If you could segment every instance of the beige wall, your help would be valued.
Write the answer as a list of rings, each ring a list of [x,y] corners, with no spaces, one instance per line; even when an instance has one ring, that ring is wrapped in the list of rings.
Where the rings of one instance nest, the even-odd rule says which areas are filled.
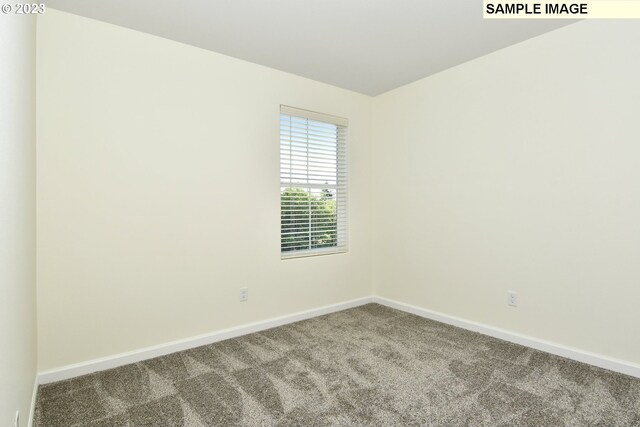
[[[21,426],[27,425],[36,371],[36,339],[35,192],[35,17],[0,14],[0,426],[14,426],[16,410],[20,410]]]
[[[640,105],[640,48],[632,42],[640,37],[640,27],[629,21],[584,21],[478,59],[372,99],[365,96],[181,44],[50,9],[38,22],[38,272],[40,371],[364,296],[375,294],[529,336],[639,363],[640,343],[628,334],[639,323],[640,243],[640,130],[636,118]],[[279,256],[278,107],[281,103],[350,118],[350,250],[348,254],[282,261]],[[506,290],[518,291],[520,307],[506,307]],[[250,302],[237,302],[241,286],[250,287]]]
[[[365,96],[186,45],[53,10],[38,18],[38,191],[38,226],[39,370],[45,370],[277,316],[370,295],[371,100]],[[285,104],[349,118],[350,252],[345,254],[281,261],[279,247],[279,104]],[[249,302],[239,303],[239,287],[249,286]]]
[[[640,26],[634,21],[587,21],[565,27],[387,93],[374,99],[374,164],[373,168],[374,294],[522,334],[639,363],[640,287],[640,83]],[[506,306],[507,289],[519,292],[519,308]]]

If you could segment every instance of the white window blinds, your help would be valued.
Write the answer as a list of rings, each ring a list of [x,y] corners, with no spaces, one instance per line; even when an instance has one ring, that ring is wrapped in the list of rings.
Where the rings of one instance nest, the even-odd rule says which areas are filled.
[[[289,107],[281,105],[280,126],[280,169],[281,215],[281,253],[283,258],[339,252],[347,251],[347,176],[346,147],[347,119]]]

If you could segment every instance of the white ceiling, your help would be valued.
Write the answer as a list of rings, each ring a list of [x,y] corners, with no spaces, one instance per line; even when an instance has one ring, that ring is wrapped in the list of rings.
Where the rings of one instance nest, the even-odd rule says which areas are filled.
[[[560,20],[483,20],[482,0],[181,0],[47,0],[47,6],[185,43],[370,95],[376,95],[472,59],[573,22]]]

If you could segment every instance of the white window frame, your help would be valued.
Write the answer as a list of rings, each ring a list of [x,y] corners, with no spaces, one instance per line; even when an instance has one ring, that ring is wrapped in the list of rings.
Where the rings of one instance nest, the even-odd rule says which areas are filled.
[[[342,253],[348,252],[348,196],[347,173],[347,138],[348,120],[344,118],[302,109],[280,105],[280,184],[281,218],[281,258],[284,259]],[[325,189],[330,191],[335,198],[335,233],[330,246],[314,247],[320,240],[314,241],[311,199],[308,211],[309,221],[307,225],[309,236],[308,245],[301,242],[289,243],[289,250],[283,250],[286,235],[292,236],[291,228],[286,229],[283,220],[285,214],[295,212],[294,208],[285,212],[283,201],[283,192],[284,188],[296,188],[313,195]],[[331,150],[333,127],[335,127],[335,160],[329,159],[331,171],[335,162],[335,171],[329,172],[331,183],[321,181],[323,177],[322,173],[325,150]],[[329,232],[334,234],[334,228],[330,227]],[[302,147],[306,147],[306,153],[301,152]]]

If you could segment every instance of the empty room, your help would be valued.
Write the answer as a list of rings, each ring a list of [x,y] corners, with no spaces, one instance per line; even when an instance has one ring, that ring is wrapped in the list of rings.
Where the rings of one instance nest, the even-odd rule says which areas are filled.
[[[53,0],[42,3],[3,3],[0,18],[0,427],[400,426],[640,426],[640,0],[608,1],[372,0],[192,0]]]

